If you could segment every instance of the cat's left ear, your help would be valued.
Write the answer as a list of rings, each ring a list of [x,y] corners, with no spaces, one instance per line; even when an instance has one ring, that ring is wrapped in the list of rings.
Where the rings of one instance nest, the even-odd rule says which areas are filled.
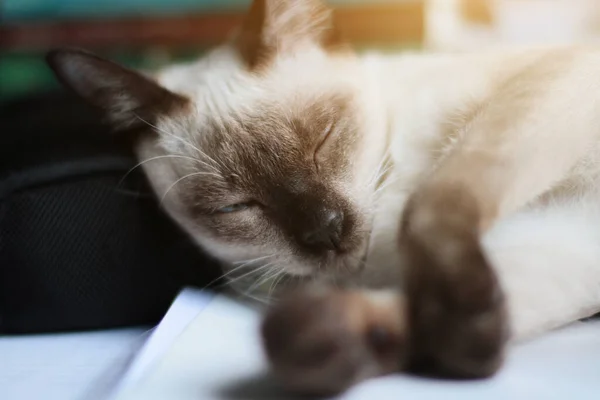
[[[320,0],[253,0],[251,7],[245,19],[236,43],[244,61],[252,68],[267,62],[274,56],[279,53],[289,52],[299,45],[310,43],[318,45],[327,50],[347,49],[346,42],[343,41],[333,14],[333,10]]]
[[[99,57],[86,51],[74,49],[61,49],[49,52],[46,57],[47,62],[59,81],[89,103],[101,109],[114,128],[119,129],[135,128],[149,122],[154,123],[159,116],[173,112],[189,103],[187,99],[164,88],[156,82],[140,73]]]

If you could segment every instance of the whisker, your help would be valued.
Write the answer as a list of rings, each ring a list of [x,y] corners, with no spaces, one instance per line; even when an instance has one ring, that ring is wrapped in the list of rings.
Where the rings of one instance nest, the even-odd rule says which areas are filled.
[[[393,166],[394,165],[390,164],[381,169],[377,175],[375,175],[371,183],[370,182],[370,186],[377,187],[383,177],[386,176],[393,167]]]
[[[271,262],[250,271],[239,276],[237,276],[225,283],[227,285],[231,285],[231,284],[236,282],[253,274],[255,274],[265,270],[266,269],[271,268],[274,263],[275,262]]]
[[[384,166],[386,161],[386,157],[383,157],[376,169],[371,178],[371,182],[374,181],[376,181],[376,177],[379,176]]]
[[[254,282],[253,284],[248,287],[245,291],[246,292],[251,293],[249,292],[253,292],[254,289],[262,284],[263,280],[265,281],[269,279],[267,278],[273,273],[272,269],[268,269],[259,274],[259,277],[255,278],[253,278]],[[267,279],[264,278],[266,277]]]
[[[186,175],[178,179],[171,185],[169,187],[163,195],[160,202],[161,207],[168,193],[179,183],[185,179],[195,176],[204,175],[211,175],[220,178],[222,177],[218,174],[209,172],[195,172]]]
[[[389,165],[381,171],[377,176],[374,182],[372,183],[375,185],[387,174],[392,170],[393,166],[394,165]]]
[[[378,188],[373,192],[373,195],[376,196],[383,192],[386,189],[391,185],[397,183],[400,179],[399,177],[395,177],[395,178],[387,180]]]
[[[174,134],[166,131],[159,128],[155,125],[145,120],[138,115],[134,114],[138,119],[146,124],[158,132],[173,138],[177,140],[191,148],[203,156],[216,165],[223,168],[223,165],[219,163],[196,146],[181,137]]]
[[[180,158],[194,161],[202,164],[214,169],[217,173],[219,171],[214,167],[206,163],[201,160],[191,157],[180,155],[162,155],[160,156],[152,157],[140,162],[126,172],[119,182],[117,187],[121,186],[127,177],[135,170],[141,166],[151,161],[168,158]]]
[[[274,279],[270,287],[267,295],[269,299],[272,298],[272,295],[275,291],[280,282],[287,276],[286,271],[282,268],[278,277]]]
[[[233,264],[240,264],[251,263],[265,259],[272,257],[273,257],[277,254],[274,253],[272,254],[252,259],[237,261],[238,262],[233,262]]]
[[[256,301],[267,305],[271,303],[268,298],[263,298],[246,293],[241,293],[237,292],[241,295]]]
[[[276,279],[286,274],[286,270],[284,267],[280,266],[276,266],[273,273],[266,280],[259,285],[259,288],[263,284],[271,280],[272,281],[270,286],[269,287],[270,290],[275,280]]]
[[[246,291],[250,293],[259,288],[264,284],[275,277],[279,275],[283,269],[280,267],[274,267],[273,270],[268,270],[261,275],[261,277],[257,278],[256,282],[249,287]]]
[[[389,162],[389,152],[386,152],[382,157],[382,158],[377,167],[372,175],[367,181],[367,186],[371,186],[376,184],[379,179],[391,168],[391,165],[387,166],[383,172],[382,170],[387,162]]]
[[[244,263],[229,270],[213,280],[203,287],[203,290],[220,280],[227,277],[244,268],[247,267],[257,261],[259,261],[266,258],[275,256],[275,254],[271,254],[271,255],[245,261]]]
[[[201,153],[200,149],[195,146],[190,142],[184,139],[183,138],[172,133],[159,128],[155,125],[147,121],[136,114],[133,115],[137,116],[135,117],[152,128],[159,133],[169,136],[192,148],[192,149]]]

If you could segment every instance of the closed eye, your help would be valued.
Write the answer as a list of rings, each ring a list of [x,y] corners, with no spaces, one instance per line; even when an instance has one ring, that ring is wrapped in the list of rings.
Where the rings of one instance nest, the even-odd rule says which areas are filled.
[[[224,214],[229,214],[238,212],[246,210],[256,205],[256,203],[251,201],[247,202],[242,202],[228,205],[220,208],[216,210],[217,213]]]

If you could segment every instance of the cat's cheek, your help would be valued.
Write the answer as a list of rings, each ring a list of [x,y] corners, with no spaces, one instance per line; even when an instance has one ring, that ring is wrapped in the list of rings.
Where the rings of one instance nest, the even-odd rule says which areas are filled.
[[[198,219],[198,224],[205,227],[206,229],[214,238],[234,244],[242,244],[246,243],[252,245],[264,243],[264,240],[272,236],[272,229],[265,217],[261,215],[260,211],[252,210],[246,210],[242,211],[229,213],[215,213]]]
[[[296,261],[289,244],[275,225],[259,213],[245,212],[216,215],[205,215],[197,217],[194,221],[196,228],[192,236],[198,244],[213,256],[226,263],[234,263],[259,257],[272,256],[277,255],[278,259],[287,259],[291,260],[285,263],[285,267],[290,269],[291,275],[309,275],[309,269],[300,262]]]

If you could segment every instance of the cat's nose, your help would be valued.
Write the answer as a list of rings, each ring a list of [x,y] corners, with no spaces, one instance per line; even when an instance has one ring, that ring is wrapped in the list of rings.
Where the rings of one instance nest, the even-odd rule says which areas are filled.
[[[318,251],[331,250],[340,250],[341,246],[344,217],[342,210],[323,210],[320,214],[319,222],[312,227],[306,230],[302,235],[302,240],[304,244],[313,249]]]

